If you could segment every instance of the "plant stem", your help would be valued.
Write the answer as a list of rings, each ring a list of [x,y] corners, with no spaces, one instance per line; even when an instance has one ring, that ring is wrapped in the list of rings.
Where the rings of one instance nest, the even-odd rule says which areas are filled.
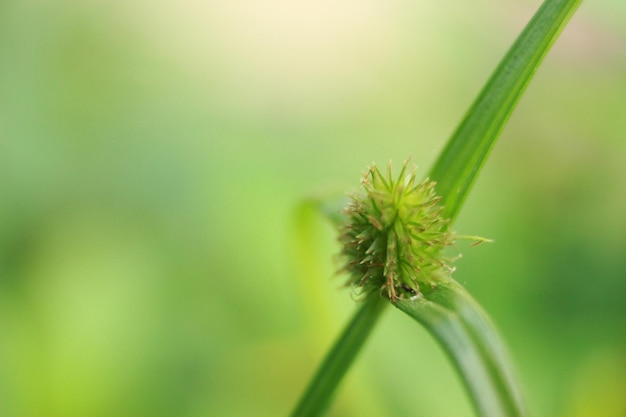
[[[296,417],[309,417],[321,415],[327,407],[336,388],[353,362],[388,302],[377,293],[371,295],[364,301],[344,332],[324,360],[291,416]]]

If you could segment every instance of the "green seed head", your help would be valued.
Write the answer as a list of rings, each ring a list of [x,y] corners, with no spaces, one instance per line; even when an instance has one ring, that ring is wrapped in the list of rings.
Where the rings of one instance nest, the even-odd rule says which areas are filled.
[[[348,284],[359,294],[368,294],[375,291],[385,292],[393,302],[406,295],[417,295],[421,284],[433,285],[453,271],[441,254],[444,248],[454,243],[454,234],[448,230],[449,222],[441,216],[442,209],[438,204],[440,198],[435,194],[433,181],[426,179],[420,183],[416,183],[415,166],[408,174],[405,163],[396,181],[392,178],[390,164],[386,178],[375,165],[370,168],[363,178],[361,192],[351,197],[351,201],[346,209],[347,223],[342,227],[340,241],[343,245],[342,254],[345,261],[344,269],[349,272]]]

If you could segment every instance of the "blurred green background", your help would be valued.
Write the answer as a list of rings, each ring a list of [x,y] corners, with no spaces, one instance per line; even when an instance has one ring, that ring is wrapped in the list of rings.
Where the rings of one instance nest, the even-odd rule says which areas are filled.
[[[0,417],[165,416],[282,416],[289,412],[326,351],[356,307],[336,276],[334,231],[314,214],[296,209],[309,196],[355,190],[367,164],[413,159],[425,173],[477,92],[540,1],[277,1],[0,1]],[[456,276],[490,312],[510,348],[531,408],[536,416],[626,416],[626,1],[586,1],[544,62],[502,136],[456,224],[457,232],[491,237],[497,242],[473,248],[461,242]],[[398,311],[389,308],[339,392],[330,416],[473,416],[472,408],[451,366],[431,337]]]

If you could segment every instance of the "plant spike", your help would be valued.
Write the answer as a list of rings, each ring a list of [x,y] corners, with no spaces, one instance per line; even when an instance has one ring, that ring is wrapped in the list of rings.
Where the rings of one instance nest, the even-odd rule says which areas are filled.
[[[440,199],[434,192],[435,183],[427,179],[416,185],[416,171],[415,167],[407,174],[407,163],[403,164],[400,174],[394,181],[389,163],[386,178],[375,165],[370,167],[362,181],[363,190],[353,196],[345,212],[347,220],[341,229],[340,241],[343,245],[342,255],[345,260],[344,270],[350,273],[347,284],[358,294],[385,293],[391,301],[418,294],[422,285],[434,285],[449,274],[452,269],[442,254],[443,249],[454,244],[454,235],[448,230],[448,221],[440,216],[442,209],[437,203]]]

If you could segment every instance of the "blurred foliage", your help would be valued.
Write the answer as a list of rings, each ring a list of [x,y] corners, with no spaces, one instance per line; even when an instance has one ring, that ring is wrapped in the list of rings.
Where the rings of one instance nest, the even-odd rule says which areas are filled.
[[[0,1],[0,415],[13,417],[132,416],[274,416],[287,414],[326,349],[355,306],[333,275],[336,246],[332,229],[319,220],[311,235],[309,257],[297,256],[298,202],[314,191],[354,189],[367,163],[412,158],[426,170],[484,81],[537,6],[539,1],[493,2],[358,1],[309,3],[269,1],[156,2],[34,1]],[[536,416],[624,416],[626,412],[626,216],[626,140],[626,3],[614,0],[584,3],[528,89],[458,221],[457,231],[492,237],[497,243],[465,248],[455,276],[486,306],[508,341]],[[417,403],[425,415],[471,416],[469,403],[445,357],[426,333],[415,335],[413,323],[390,310],[348,378],[331,416],[409,416]]]

